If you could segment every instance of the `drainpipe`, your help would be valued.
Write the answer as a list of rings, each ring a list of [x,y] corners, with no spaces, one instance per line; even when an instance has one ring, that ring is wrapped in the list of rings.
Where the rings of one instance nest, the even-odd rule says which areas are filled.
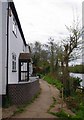
[[[8,96],[8,63],[9,51],[9,2],[8,2],[7,15],[7,55],[6,68],[6,96]]]

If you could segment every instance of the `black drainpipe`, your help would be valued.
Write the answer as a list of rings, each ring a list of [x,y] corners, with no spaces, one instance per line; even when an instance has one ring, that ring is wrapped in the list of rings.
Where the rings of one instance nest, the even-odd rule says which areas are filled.
[[[6,68],[6,96],[8,96],[8,63],[9,51],[9,2],[8,2],[7,15],[7,55]]]

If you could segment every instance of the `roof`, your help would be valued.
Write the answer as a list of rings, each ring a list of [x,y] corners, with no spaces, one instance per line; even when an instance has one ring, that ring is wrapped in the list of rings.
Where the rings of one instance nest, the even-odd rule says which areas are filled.
[[[31,60],[31,54],[29,53],[20,53],[19,58],[21,60]]]
[[[17,11],[16,13],[16,9],[14,3],[15,2],[9,2],[9,5],[12,11],[17,23],[21,36],[26,47],[26,44],[27,46],[26,42],[23,32],[21,26],[18,16]]]

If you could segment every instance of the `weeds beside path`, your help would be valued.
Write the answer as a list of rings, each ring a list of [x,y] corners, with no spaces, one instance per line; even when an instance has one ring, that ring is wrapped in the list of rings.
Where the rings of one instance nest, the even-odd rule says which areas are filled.
[[[25,110],[21,113],[18,113],[11,117],[14,118],[55,118],[57,117],[49,113],[54,112],[59,112],[59,110],[61,107],[61,100],[59,96],[60,96],[60,94],[59,90],[55,87],[49,84],[45,81],[41,79],[40,80],[40,81],[41,93],[38,98],[36,98],[34,102],[27,106],[26,106]]]
[[[51,89],[48,83],[47,82],[40,79],[41,94],[39,96],[34,102],[27,107],[26,108],[24,112],[20,114],[18,114],[12,117],[15,118],[56,118],[56,117],[48,113],[47,111],[52,103],[53,101],[52,96],[53,96],[51,92]],[[57,93],[52,93],[55,94]],[[58,94],[58,91],[57,92]]]

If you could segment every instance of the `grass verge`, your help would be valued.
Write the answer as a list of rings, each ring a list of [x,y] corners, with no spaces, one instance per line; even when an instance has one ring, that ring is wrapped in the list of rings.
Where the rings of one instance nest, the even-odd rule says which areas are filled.
[[[55,108],[56,102],[57,102],[55,98],[53,96],[53,102],[50,106],[47,112],[50,114],[51,114],[57,117],[61,120],[76,120],[75,117],[72,116],[67,113],[62,109],[58,112],[51,112],[51,110],[54,106]]]
[[[61,80],[57,80],[53,75],[50,74],[47,74],[46,77],[45,75],[43,79],[48,82],[48,83],[53,85],[59,89],[60,90],[61,89],[63,85],[60,81]]]
[[[52,103],[47,111],[49,114],[50,112],[50,111],[54,106],[55,108],[56,101],[55,97],[51,97],[53,98],[53,103]]]

